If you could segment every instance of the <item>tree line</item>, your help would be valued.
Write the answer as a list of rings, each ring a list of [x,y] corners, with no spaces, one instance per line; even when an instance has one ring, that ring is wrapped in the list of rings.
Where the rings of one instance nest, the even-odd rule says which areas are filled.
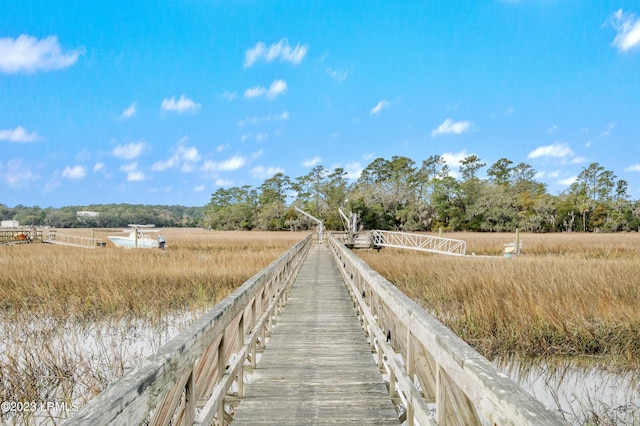
[[[256,188],[249,186],[221,188],[212,194],[210,203],[206,207],[205,225],[214,229],[272,230],[303,229],[314,225],[294,210],[294,205],[322,220],[328,229],[343,229],[338,208],[356,213],[364,229],[415,231],[478,231],[489,232],[521,230],[532,232],[610,232],[640,230],[640,201],[632,200],[628,193],[628,183],[596,162],[585,167],[567,190],[557,196],[549,194],[545,184],[538,182],[533,167],[525,163],[515,164],[507,158],[501,158],[486,169],[486,178],[479,178],[479,171],[488,166],[475,154],[460,160],[459,178],[453,177],[443,157],[434,155],[418,164],[408,157],[377,158],[366,167],[355,182],[351,182],[343,168],[328,170],[322,165],[314,166],[308,174],[293,179],[279,172]]]
[[[201,226],[205,215],[205,207],[188,207],[175,205],[169,206],[133,204],[113,204],[78,206],[68,206],[60,208],[51,208],[29,207],[21,205],[11,208],[0,203],[0,220],[17,220],[21,226],[49,226],[55,228],[102,228],[125,227],[129,224],[154,224],[158,227],[184,227]],[[98,212],[97,216],[78,215],[78,211],[85,211]]]

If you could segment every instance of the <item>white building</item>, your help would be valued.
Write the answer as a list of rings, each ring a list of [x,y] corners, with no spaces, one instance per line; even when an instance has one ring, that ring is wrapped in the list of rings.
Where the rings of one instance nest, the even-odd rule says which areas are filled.
[[[89,211],[77,211],[77,216],[80,217],[95,217],[99,216],[99,212]]]
[[[1,222],[1,228],[18,228],[19,226],[19,222],[15,220],[4,220],[2,221]]]

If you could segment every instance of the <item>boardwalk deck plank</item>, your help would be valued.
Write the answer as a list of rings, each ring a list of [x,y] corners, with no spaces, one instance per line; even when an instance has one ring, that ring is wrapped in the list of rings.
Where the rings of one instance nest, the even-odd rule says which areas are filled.
[[[262,424],[297,425],[361,424],[376,425],[400,424],[382,377],[378,370],[348,294],[331,254],[325,246],[320,245],[312,248],[295,282],[286,307],[274,330],[268,346],[250,380],[233,420],[233,425],[258,425]]]

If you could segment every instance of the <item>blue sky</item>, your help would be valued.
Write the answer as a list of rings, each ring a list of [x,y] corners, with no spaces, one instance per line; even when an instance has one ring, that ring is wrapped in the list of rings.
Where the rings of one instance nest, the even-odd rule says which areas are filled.
[[[628,182],[631,197],[640,199],[640,2],[631,1],[528,0],[353,2],[336,1],[170,0],[129,2],[0,0],[0,204],[54,206],[123,203],[206,205],[218,187],[258,185],[278,171],[295,179],[319,163],[329,170],[342,166],[353,180],[375,157],[410,156],[418,165],[431,155],[443,155],[456,173],[459,160],[473,153],[489,166],[502,157],[532,165],[552,195],[563,192],[584,167],[595,161]]]

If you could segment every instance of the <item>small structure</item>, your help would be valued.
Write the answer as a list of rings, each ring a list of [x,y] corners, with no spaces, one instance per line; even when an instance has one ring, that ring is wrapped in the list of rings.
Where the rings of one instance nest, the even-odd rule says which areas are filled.
[[[15,220],[2,220],[1,223],[1,228],[19,228],[19,221]]]

